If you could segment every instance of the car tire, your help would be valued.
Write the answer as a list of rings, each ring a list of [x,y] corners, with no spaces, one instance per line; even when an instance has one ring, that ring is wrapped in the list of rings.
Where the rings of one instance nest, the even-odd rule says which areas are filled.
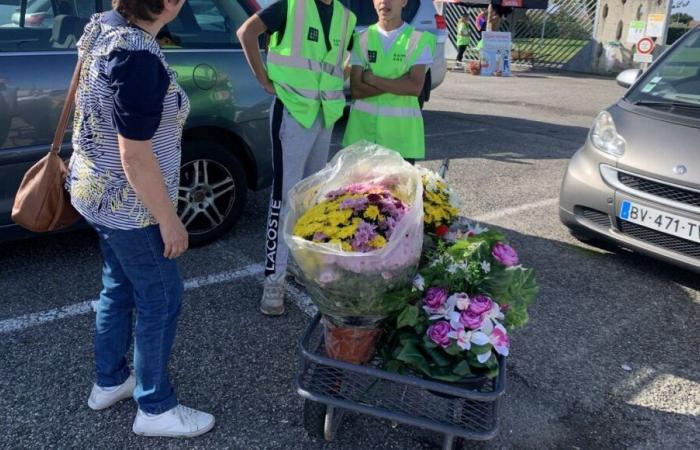
[[[217,239],[230,230],[242,214],[246,202],[248,186],[244,169],[240,161],[224,146],[214,141],[192,140],[183,142],[183,152],[180,173],[180,185],[178,195],[178,214],[188,230],[190,245],[194,247],[204,245]]]

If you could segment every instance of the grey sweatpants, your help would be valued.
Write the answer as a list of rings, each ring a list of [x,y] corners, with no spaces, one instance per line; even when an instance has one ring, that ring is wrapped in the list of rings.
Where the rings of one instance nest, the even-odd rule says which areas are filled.
[[[266,236],[265,275],[280,280],[285,276],[289,249],[281,236],[283,220],[288,210],[287,194],[296,183],[320,170],[327,163],[332,132],[332,128],[323,128],[323,116],[320,111],[317,118],[309,130],[305,128],[291,116],[279,99],[274,99],[270,114],[270,118],[273,160],[273,181]]]

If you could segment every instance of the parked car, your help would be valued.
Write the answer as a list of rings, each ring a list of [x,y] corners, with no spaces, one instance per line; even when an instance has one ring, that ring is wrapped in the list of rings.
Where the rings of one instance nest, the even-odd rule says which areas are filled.
[[[270,99],[252,76],[234,31],[259,7],[254,0],[187,0],[179,16],[167,27],[168,45],[163,47],[166,56],[191,100],[192,110],[184,130],[179,213],[189,232],[192,245],[206,243],[224,234],[242,214],[248,190],[263,189],[271,184],[271,159],[268,118]],[[32,236],[29,232],[13,224],[10,217],[13,200],[24,173],[47,152],[67,90],[76,60],[75,46],[90,15],[111,8],[111,0],[74,0],[69,2],[74,15],[58,14],[53,8],[64,2],[49,1],[52,27],[33,27],[25,22],[24,26],[0,28],[0,241]],[[71,151],[70,130],[64,141],[62,155],[68,157]],[[29,1],[31,6],[44,0]],[[189,2],[196,3],[196,11]]]
[[[24,26],[28,27],[51,28],[53,25],[54,12],[51,0],[28,0],[26,14],[24,17]],[[56,14],[70,14],[71,6],[69,1],[61,0],[56,6],[60,12]],[[20,26],[21,10],[18,6],[12,15],[11,22],[13,26]],[[15,1],[19,4],[19,0]]]
[[[695,28],[674,44],[644,73],[635,69],[622,72],[618,77],[618,84],[630,88],[618,102],[598,115],[585,144],[572,158],[563,181],[560,197],[560,219],[579,238],[606,241],[700,272],[700,28]]]
[[[434,61],[427,73],[424,88],[419,99],[421,106],[430,98],[431,90],[437,88],[444,80],[447,69],[445,54],[445,43],[447,39],[447,26],[443,16],[438,14],[432,0],[407,0],[407,4],[403,11],[403,19],[419,31],[429,31],[437,36],[437,46]],[[357,17],[356,30],[360,31],[377,22],[378,18],[372,0],[339,0],[343,4],[354,12]]]
[[[4,4],[2,0],[0,0],[0,26],[7,25],[11,23],[13,13],[16,11],[17,7],[15,4]]]

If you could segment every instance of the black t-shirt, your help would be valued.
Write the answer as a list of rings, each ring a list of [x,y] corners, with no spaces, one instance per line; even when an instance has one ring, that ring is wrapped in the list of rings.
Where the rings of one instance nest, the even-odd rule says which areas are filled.
[[[285,33],[286,25],[288,2],[287,0],[279,0],[256,14],[266,26],[268,34],[273,34],[279,31],[279,40],[281,41]],[[331,47],[329,36],[333,13],[333,3],[327,4],[320,0],[315,0],[321,23],[324,33],[326,46],[329,51]],[[351,36],[348,42],[348,51],[352,50],[353,41],[352,36],[353,30],[348,30]]]

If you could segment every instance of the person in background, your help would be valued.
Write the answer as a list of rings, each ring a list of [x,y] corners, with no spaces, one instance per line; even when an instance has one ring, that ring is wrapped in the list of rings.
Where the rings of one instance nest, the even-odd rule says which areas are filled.
[[[460,64],[463,60],[463,55],[466,50],[470,40],[469,21],[467,15],[462,15],[458,22],[457,28],[456,41],[458,48],[457,60]]]
[[[250,18],[238,29],[237,33],[252,71],[264,89],[275,97],[270,111],[273,167],[273,182],[266,237],[265,277],[260,309],[265,315],[281,315],[284,311],[285,280],[289,250],[281,235],[281,227],[288,210],[287,193],[297,182],[321,169],[327,162],[333,125],[342,116],[345,105],[344,75],[348,52],[352,45],[352,33],[356,24],[356,16],[337,0],[279,0]],[[265,32],[271,35],[266,69],[261,58],[258,37]]]
[[[183,283],[176,259],[188,249],[188,234],[176,212],[180,170],[182,130],[190,108],[186,94],[177,83],[175,73],[170,69],[156,40],[159,31],[177,16],[186,0],[115,0],[111,11],[91,18],[78,44],[82,67],[77,94],[72,144],[75,150],[71,158],[67,183],[73,205],[96,231],[104,260],[102,272],[103,287],[96,309],[96,330],[94,340],[96,379],[87,402],[92,410],[102,410],[133,396],[139,406],[132,429],[138,435],[172,437],[194,437],[213,429],[214,416],[180,405],[168,374],[168,365],[182,303]],[[131,345],[135,311],[134,374],[125,359]]]
[[[373,0],[380,21],[355,35],[355,44],[351,60],[350,86],[353,100],[342,145],[347,146],[362,140],[370,141],[399,152],[405,159],[412,163],[425,157],[425,145],[424,126],[418,97],[423,90],[427,68],[433,61],[436,39],[431,33],[418,31],[402,20],[402,11],[408,0]]]

